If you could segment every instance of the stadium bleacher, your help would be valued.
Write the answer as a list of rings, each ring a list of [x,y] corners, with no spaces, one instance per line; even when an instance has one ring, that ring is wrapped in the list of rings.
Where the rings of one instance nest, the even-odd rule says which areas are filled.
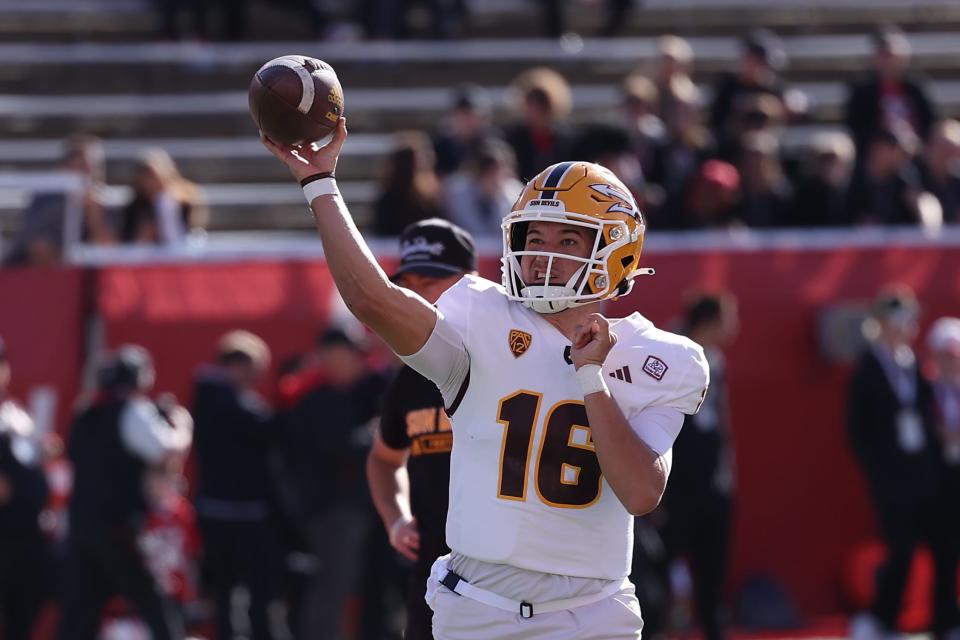
[[[185,175],[199,183],[211,207],[211,230],[309,228],[299,197],[281,168],[260,147],[247,110],[246,85],[254,70],[266,59],[292,51],[313,55],[334,63],[345,86],[347,114],[352,134],[339,172],[359,223],[368,222],[383,154],[390,148],[389,131],[434,126],[449,104],[449,87],[466,80],[488,87],[500,122],[511,117],[508,81],[527,66],[549,65],[562,72],[573,85],[574,121],[601,121],[615,114],[619,98],[618,82],[629,72],[650,65],[656,58],[656,35],[668,30],[687,34],[696,58],[694,75],[707,101],[716,75],[735,66],[739,35],[754,22],[781,30],[790,63],[784,74],[789,87],[801,90],[809,100],[807,119],[786,129],[781,145],[788,154],[800,152],[814,132],[837,129],[845,99],[845,81],[869,64],[869,27],[881,20],[898,20],[909,33],[915,67],[933,79],[931,93],[946,115],[960,116],[960,75],[951,25],[960,24],[960,6],[946,0],[927,0],[905,7],[890,1],[844,0],[837,2],[719,0],[653,1],[637,11],[627,30],[630,38],[538,40],[539,18],[530,3],[514,0],[472,3],[471,34],[483,37],[453,42],[322,42],[276,38],[298,36],[292,16],[254,4],[257,36],[273,40],[228,44],[156,42],[151,5],[143,0],[111,0],[0,2],[0,171],[13,172],[39,168],[55,159],[59,138],[81,130],[106,138],[111,202],[122,200],[137,151],[147,146],[163,146],[181,163]],[[10,232],[25,194],[0,193],[0,229]],[[592,28],[590,12],[570,11],[571,27],[588,34]],[[732,6],[751,10],[731,13]]]

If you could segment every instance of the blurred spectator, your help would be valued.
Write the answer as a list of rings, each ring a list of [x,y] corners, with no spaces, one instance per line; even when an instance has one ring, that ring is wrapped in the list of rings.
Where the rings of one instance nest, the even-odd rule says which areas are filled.
[[[631,138],[632,152],[645,174],[649,173],[652,169],[655,147],[662,142],[666,134],[663,122],[657,115],[659,102],[657,86],[648,78],[636,73],[624,79],[622,86],[622,97],[621,110],[623,119]]]
[[[742,189],[739,216],[747,227],[764,228],[777,227],[785,224],[792,195],[791,186],[784,175],[779,154],[779,146],[775,137],[767,132],[748,133],[743,139],[739,169]]]
[[[675,107],[674,98],[678,92],[675,83],[692,83],[690,75],[692,68],[694,57],[693,51],[686,39],[673,35],[664,35],[657,40],[658,58],[653,78],[658,94],[658,103],[655,113],[665,121],[670,118]]]
[[[154,0],[160,14],[160,35],[166,40],[181,40],[185,34],[181,28],[182,13],[185,8],[190,15],[193,31],[190,35],[203,40],[218,39],[237,41],[245,39],[248,35],[248,0]],[[275,4],[289,7],[298,11],[307,21],[315,36],[322,37],[327,23],[327,15],[315,0],[281,0]],[[213,24],[211,29],[211,9],[213,9]]]
[[[46,504],[48,489],[32,418],[9,396],[11,368],[4,342],[0,337],[0,625],[7,640],[29,640],[34,623],[49,592],[49,574],[50,562],[48,544],[40,525],[40,515]]]
[[[878,132],[904,126],[911,130],[922,142],[926,140],[936,119],[935,107],[929,98],[923,80],[908,71],[911,52],[910,45],[903,33],[896,26],[888,25],[878,29],[873,36],[874,57],[873,70],[863,79],[850,85],[845,119],[859,154],[863,154]]]
[[[201,548],[201,539],[193,506],[184,494],[185,484],[183,469],[185,459],[172,459],[166,464],[150,470],[147,475],[146,486],[147,501],[149,509],[140,542],[149,567],[161,588],[177,605],[183,618],[188,621],[188,609],[197,599],[197,575],[196,568]]]
[[[199,188],[193,183],[183,178],[170,155],[162,149],[149,149],[142,153],[137,162],[133,182],[133,198],[121,211],[121,241],[125,243],[144,243],[174,245],[183,243],[189,234],[204,228],[207,222],[207,209],[202,203]]]
[[[629,22],[629,16],[633,6],[634,0],[605,0],[606,12],[598,34],[599,37],[612,37],[622,32]],[[566,31],[566,24],[564,6],[566,0],[538,0],[543,8],[544,31],[546,36],[552,38],[560,38]],[[601,0],[589,0],[593,4],[599,4]]]
[[[609,169],[629,188],[637,201],[643,206],[643,198],[645,185],[643,171],[640,163],[633,151],[631,136],[625,127],[612,124],[592,124],[584,126],[573,143],[569,157],[579,160],[597,163]]]
[[[850,188],[847,208],[849,220],[855,224],[870,225],[920,225],[931,218],[930,207],[939,208],[938,203],[923,191],[919,174],[911,160],[917,149],[918,140],[909,129],[900,126],[893,129],[882,129],[876,132],[866,151],[867,155],[854,174]]]
[[[472,160],[488,138],[501,138],[501,134],[491,123],[491,101],[485,90],[480,87],[471,85],[462,85],[455,90],[452,108],[433,137],[434,150],[436,155],[436,171],[442,178],[461,168],[467,161]]]
[[[421,0],[417,3],[406,0],[365,0],[361,3],[360,16],[369,38],[376,39],[401,39],[413,36],[409,16],[411,7],[418,4],[429,14],[430,38],[443,39],[455,36],[467,17],[468,7],[466,0]]]
[[[686,555],[693,578],[697,616],[706,640],[718,640],[725,637],[721,600],[728,564],[734,488],[733,453],[730,437],[729,392],[723,351],[735,338],[739,329],[736,299],[729,293],[697,294],[685,305],[685,334],[703,347],[710,369],[710,387],[696,415],[688,416],[674,446],[673,465],[661,507],[665,521],[662,532],[668,559],[676,561]]]
[[[445,542],[445,528],[449,494],[449,473],[452,442],[451,424],[444,410],[444,402],[435,384],[404,365],[386,391],[382,418],[367,460],[367,476],[372,496],[392,545],[398,552],[416,563],[407,588],[407,625],[404,640],[432,640],[432,612],[424,600],[427,580],[434,560],[450,551]],[[394,282],[415,292],[432,304],[466,273],[476,272],[477,260],[474,245],[468,233],[444,221],[427,220],[408,227],[401,237],[402,262],[391,278]],[[436,252],[422,251],[424,246],[439,245],[442,250]]]
[[[112,242],[114,238],[102,203],[105,169],[105,160],[102,144],[98,138],[86,135],[76,135],[65,141],[64,152],[58,169],[74,173],[81,177],[85,185],[84,189],[79,195],[58,191],[41,192],[34,194],[22,214],[19,231],[13,239],[6,263],[10,265],[49,265],[61,262],[64,247],[80,241],[102,244]]]
[[[787,115],[784,103],[774,96],[767,94],[756,94],[745,96],[741,103],[738,113],[739,120],[735,127],[739,134],[738,146],[742,146],[743,138],[757,132],[767,132],[775,134],[785,123]]]
[[[743,51],[738,72],[723,75],[716,85],[710,117],[710,126],[717,138],[721,158],[734,161],[738,155],[738,144],[744,131],[744,124],[750,121],[751,111],[755,110],[758,96],[770,96],[782,105],[784,98],[784,89],[778,73],[786,64],[786,57],[779,40],[772,32],[760,28],[750,33],[743,41]]]
[[[516,165],[512,150],[502,141],[492,139],[487,141],[463,171],[449,177],[445,184],[445,208],[451,220],[477,237],[501,237],[501,220],[510,210],[523,188],[516,176]]]
[[[790,227],[812,227],[835,226],[845,223],[847,218],[846,209],[846,200],[855,153],[852,141],[846,133],[824,133],[813,136],[804,173],[796,189],[787,222]]]
[[[943,120],[934,127],[924,151],[918,161],[924,188],[938,199],[941,207],[944,223],[960,223],[960,120]]]
[[[162,38],[172,40],[178,40],[182,36],[179,24],[179,10],[184,0],[153,0],[160,17],[159,26],[159,33]]]
[[[175,41],[183,39],[184,33],[181,27],[183,10],[188,10],[194,31],[191,35],[200,38],[208,37],[207,29],[206,0],[153,0],[160,15],[160,37],[167,40]],[[239,4],[242,10],[245,0],[241,0]]]
[[[147,395],[154,383],[154,370],[151,355],[141,347],[129,345],[120,348],[99,372],[99,396],[92,405],[78,414],[70,429],[69,456],[74,472],[73,494],[70,500],[70,522],[61,617],[58,634],[61,639],[94,640],[100,626],[102,609],[111,596],[122,595],[132,604],[156,640],[183,638],[182,621],[172,601],[166,596],[150,570],[139,545],[148,508],[145,484],[150,469],[167,463],[171,456],[181,455],[191,446],[192,420],[186,410],[174,404],[158,406]]]
[[[363,345],[341,329],[329,329],[317,338],[315,358],[324,376],[315,387],[306,391],[285,417],[287,468],[298,491],[296,517],[310,552],[318,560],[318,567],[308,586],[299,609],[296,637],[306,639],[343,637],[344,605],[349,595],[358,593],[368,558],[368,541],[378,524],[365,479],[365,461],[372,442],[372,425],[380,410],[381,401],[388,379],[386,373],[371,370],[367,364]]]
[[[946,528],[938,526],[937,491],[941,466],[935,437],[931,387],[919,370],[911,345],[917,336],[919,307],[913,293],[904,287],[891,287],[880,292],[863,327],[870,344],[858,363],[850,383],[847,410],[847,434],[854,454],[864,473],[888,553],[885,564],[877,574],[876,594],[869,614],[854,618],[851,634],[853,638],[876,638],[895,633],[904,590],[914,551],[920,543],[930,544],[936,571],[935,617],[938,631],[944,631],[943,622],[952,619],[956,608],[956,541]],[[952,584],[943,577],[953,576]]]
[[[275,596],[283,560],[275,525],[275,482],[270,470],[270,456],[279,437],[270,408],[252,388],[269,368],[270,352],[264,341],[252,333],[237,330],[222,336],[218,347],[216,364],[201,370],[195,384],[193,410],[196,422],[196,453],[197,487],[195,503],[203,544],[203,579],[215,598],[218,638],[235,638],[232,596],[235,587],[244,586],[249,592],[249,620],[252,639],[261,640],[275,637],[268,614],[268,607]]]
[[[521,111],[522,121],[506,129],[506,138],[516,154],[519,178],[525,182],[549,165],[566,159],[571,136],[566,121],[571,109],[571,93],[569,85],[562,75],[551,69],[542,67],[527,70],[512,81],[511,89]]]
[[[198,34],[202,39],[217,39],[209,27],[209,14],[211,8],[215,8],[214,15],[214,21],[225,39],[231,41],[239,41],[246,38],[248,27],[247,12],[248,8],[247,0],[189,0],[193,5],[196,17],[196,23]]]
[[[307,23],[314,37],[319,38],[329,37],[332,33],[332,27],[328,13],[326,9],[332,5],[314,0],[284,0],[278,4],[287,7],[300,15],[302,20]]]
[[[954,545],[945,552],[944,572],[936,577],[949,585],[957,585],[957,571],[960,535],[960,501],[956,500],[960,492],[960,318],[945,317],[937,320],[932,326],[927,337],[927,343],[934,360],[934,368],[932,382],[934,405],[934,418],[935,432],[938,437],[944,469],[938,499],[939,528],[943,528]],[[960,619],[958,615],[956,590],[945,587],[935,590],[942,598],[952,598],[939,604],[934,608],[942,614],[935,622],[935,629],[944,633],[942,637],[951,638],[960,636]]]
[[[685,192],[681,207],[675,213],[676,217],[670,220],[670,227],[690,229],[703,228],[726,228],[732,226],[739,218],[739,204],[741,196],[741,178],[735,166],[719,160],[708,160],[700,168],[693,179],[689,189]]]
[[[655,206],[649,211],[651,228],[667,228],[679,226],[678,211],[683,208],[687,190],[704,161],[713,155],[714,150],[713,139],[709,131],[700,122],[700,92],[690,80],[678,78],[669,85],[673,110],[665,119],[666,135],[655,147],[650,173],[647,177],[648,182],[658,185],[663,192]]]
[[[635,0],[606,0],[607,11],[603,24],[597,35],[600,37],[613,37],[622,33],[629,24],[630,20],[630,14]]]
[[[435,169],[435,158],[429,138],[421,132],[407,132],[397,134],[393,148],[386,161],[386,172],[375,207],[374,229],[376,234],[382,236],[398,236],[407,225],[422,219],[443,216],[441,200],[441,185]]]

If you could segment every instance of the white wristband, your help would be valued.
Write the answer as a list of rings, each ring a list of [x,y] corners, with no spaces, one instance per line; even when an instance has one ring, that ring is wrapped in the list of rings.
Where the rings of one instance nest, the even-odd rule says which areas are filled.
[[[324,195],[339,195],[339,191],[334,177],[328,177],[310,182],[302,188],[309,206],[315,198]]]
[[[603,377],[601,365],[587,364],[576,370],[576,376],[584,396],[599,392],[608,393],[608,388]]]

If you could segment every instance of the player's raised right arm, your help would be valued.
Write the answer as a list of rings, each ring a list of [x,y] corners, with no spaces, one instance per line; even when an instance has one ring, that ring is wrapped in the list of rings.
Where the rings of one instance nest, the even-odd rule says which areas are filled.
[[[364,323],[380,336],[399,356],[416,353],[426,342],[436,324],[437,313],[434,307],[412,292],[391,283],[366,245],[335,185],[331,184],[330,193],[313,197],[310,204],[324,250],[325,257],[337,287],[348,308]],[[341,117],[332,140],[324,146],[316,149],[308,147],[296,148],[284,147],[263,136],[262,142],[291,172],[300,183],[320,174],[334,173],[340,151],[347,136],[346,120]]]

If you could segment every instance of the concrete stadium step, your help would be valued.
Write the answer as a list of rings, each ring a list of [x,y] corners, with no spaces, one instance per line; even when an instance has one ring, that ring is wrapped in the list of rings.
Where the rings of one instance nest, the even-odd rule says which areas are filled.
[[[26,40],[60,42],[110,41],[121,40],[140,40],[150,37],[156,28],[156,19],[151,11],[152,4],[146,0],[0,0],[0,40],[8,42]]]
[[[135,162],[140,152],[148,148],[163,148],[174,157],[182,174],[194,181],[204,183],[283,182],[290,181],[289,171],[270,155],[255,135],[235,138],[146,138],[106,140],[104,145],[107,162],[107,181],[116,184],[127,184],[132,177]],[[377,178],[383,157],[392,146],[392,137],[387,134],[360,134],[351,134],[341,155],[337,171],[341,179],[348,180]],[[58,139],[0,140],[0,171],[27,170],[39,170],[54,166],[62,153],[63,141]]]
[[[293,52],[319,57],[333,64],[347,90],[378,87],[396,87],[414,78],[418,85],[448,87],[467,81],[480,84],[507,84],[523,67],[539,65],[553,66],[575,83],[615,82],[634,69],[652,65],[657,55],[656,38],[618,38],[560,42],[543,40],[478,40],[444,43],[422,41],[327,44],[308,42],[247,43],[236,45],[147,44],[122,45],[108,44],[54,45],[15,43],[0,44],[0,84],[6,92],[39,95],[133,92],[170,93],[244,89],[258,67],[271,58]],[[872,55],[867,33],[840,35],[793,36],[783,38],[791,61],[787,71],[788,79],[840,80],[869,67]],[[910,34],[915,68],[940,78],[960,77],[960,68],[956,63],[956,33],[950,32]],[[696,55],[696,73],[705,81],[720,72],[734,68],[740,51],[737,37],[697,37],[689,39]]]
[[[285,229],[311,229],[313,225],[301,189],[291,180],[281,183],[219,184],[201,184],[202,195],[210,210],[210,230]],[[368,181],[340,181],[339,187],[358,226],[368,226],[372,217],[372,207],[377,194],[377,185]],[[0,187],[0,227],[8,234],[15,232],[20,223],[20,213],[29,201],[30,193],[25,190]],[[110,211],[118,211],[131,197],[130,187],[111,185],[106,189],[105,202]],[[0,180],[5,176],[0,172]]]
[[[656,35],[664,33],[701,34],[739,34],[753,27],[770,27],[786,33],[804,33],[856,31],[881,23],[897,23],[912,30],[938,30],[960,24],[960,5],[952,0],[921,0],[909,2],[892,0],[646,0],[632,15],[623,27],[624,33],[640,35]],[[539,14],[531,9],[532,3],[526,0],[485,0],[478,5],[471,22],[471,33],[476,36],[508,37],[541,32]],[[600,2],[585,8],[581,3],[567,3],[568,30],[594,34],[602,24],[604,11]]]
[[[63,136],[80,130],[109,137],[180,137],[191,134],[201,137],[256,136],[255,127],[249,116],[245,91],[178,95],[112,95],[107,99],[98,95],[48,96],[0,96],[0,136],[16,138]],[[346,92],[346,111],[350,125],[355,132],[383,132],[406,128],[432,129],[448,108],[449,94],[446,89],[430,88],[363,89]],[[615,116],[619,100],[619,90],[615,85],[573,87],[574,121],[605,121]],[[840,83],[798,83],[791,86],[806,93],[811,118],[817,122],[835,122],[841,117],[846,97],[846,86]],[[960,116],[960,80],[932,82],[931,94],[945,116]],[[490,86],[489,92],[496,105],[495,114],[502,122],[509,117],[507,88]],[[708,102],[711,88],[702,87]]]
[[[106,140],[104,144],[107,161],[107,180],[114,184],[124,184],[130,181],[137,155],[146,148],[164,148],[175,160],[184,176],[199,183],[285,182],[290,180],[288,171],[270,156],[255,137],[198,139],[190,138],[145,138]],[[376,180],[394,140],[390,134],[358,134],[350,135],[341,155],[337,172],[343,180]],[[62,140],[56,139],[0,140],[0,171],[30,171],[41,170],[55,165],[62,151]],[[784,129],[780,137],[784,155],[794,156],[805,150],[814,136],[819,133],[844,131],[841,126],[827,124],[793,125]]]

